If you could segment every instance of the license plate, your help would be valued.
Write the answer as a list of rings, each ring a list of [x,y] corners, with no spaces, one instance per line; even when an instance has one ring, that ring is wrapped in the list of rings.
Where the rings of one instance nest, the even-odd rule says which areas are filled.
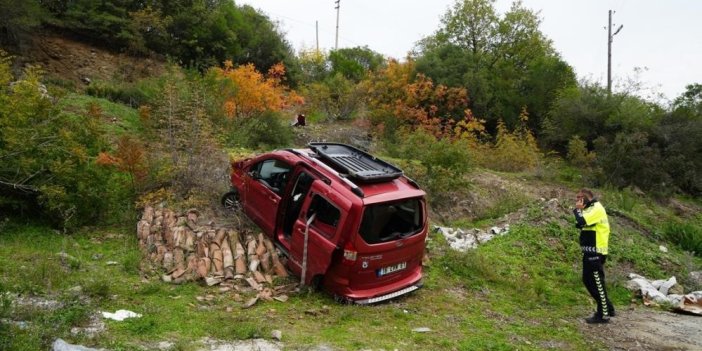
[[[384,267],[378,270],[377,273],[378,276],[382,276],[395,272],[405,269],[407,267],[407,263],[406,262],[402,262],[395,265]]]

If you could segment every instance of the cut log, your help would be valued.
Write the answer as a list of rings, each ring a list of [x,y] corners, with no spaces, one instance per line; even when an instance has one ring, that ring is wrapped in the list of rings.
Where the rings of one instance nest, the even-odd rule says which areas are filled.
[[[186,265],[185,259],[185,255],[183,250],[179,248],[173,249],[173,253],[174,267],[179,268],[185,269]]]
[[[197,244],[197,246],[196,253],[198,257],[209,257],[209,247],[205,240],[200,240]]]
[[[210,270],[211,266],[211,262],[209,258],[205,257],[198,259],[197,272],[198,276],[201,278],[205,278],[208,274]]]
[[[222,246],[224,241],[226,238],[226,229],[222,229],[224,228],[217,230],[215,235],[214,242],[216,242],[218,246]]]
[[[180,248],[184,248],[186,239],[185,228],[181,226],[180,226],[173,228],[174,245],[175,247]]]
[[[217,248],[212,251],[212,253],[213,269],[215,274],[219,275],[223,275],[224,272],[223,257],[222,251],[218,248]]]
[[[247,239],[247,255],[251,256],[256,254],[256,250],[257,244],[256,240],[249,236]]]
[[[174,265],[174,262],[173,253],[169,251],[165,251],[167,252],[164,252],[163,261],[163,266],[166,270],[170,270],[173,269]]]
[[[287,277],[288,275],[286,268],[285,268],[279,260],[274,260],[274,265],[273,269],[276,275],[280,277]]]
[[[236,268],[236,273],[239,274],[246,274],[246,269],[247,271],[246,265],[245,252],[241,244],[242,243],[237,243],[235,260],[237,261],[235,262]]]
[[[150,206],[146,206],[144,209],[143,216],[142,214],[142,219],[150,224],[151,224],[154,218],[154,208]]]
[[[249,262],[249,266],[248,267],[250,272],[256,272],[260,263],[260,262],[256,257]],[[257,256],[252,256],[255,257]]]
[[[256,249],[256,255],[259,257],[261,257],[266,251],[267,250],[265,245],[264,242],[264,238],[262,233],[260,233],[259,236]]]
[[[258,283],[265,283],[267,282],[263,274],[258,271],[254,271],[253,273],[253,277],[256,281]]]
[[[264,272],[270,272],[270,271],[272,267],[271,256],[270,252],[266,252],[260,257],[261,265],[262,268]]]
[[[230,268],[234,266],[234,261],[232,252],[229,245],[228,240],[225,240],[222,247],[223,263],[224,268]]]
[[[137,230],[138,238],[145,241],[148,236],[150,233],[150,229],[151,225],[149,221],[143,220],[142,220],[137,223]]]
[[[254,278],[253,278],[250,277],[245,279],[248,284],[255,290],[261,290],[262,287],[256,282]]]
[[[184,230],[186,236],[184,245],[183,249],[187,252],[193,252],[195,248],[195,235],[192,231],[188,230]]]
[[[171,273],[171,277],[175,279],[176,278],[178,278],[182,276],[186,273],[186,270],[182,268],[176,268],[176,270],[175,270]]]

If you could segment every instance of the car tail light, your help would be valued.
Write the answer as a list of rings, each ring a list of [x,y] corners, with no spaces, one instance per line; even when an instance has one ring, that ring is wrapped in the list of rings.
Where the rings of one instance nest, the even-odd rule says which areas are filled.
[[[342,263],[346,265],[353,265],[355,262],[357,258],[357,253],[356,249],[351,241],[347,242],[344,248],[343,258]]]

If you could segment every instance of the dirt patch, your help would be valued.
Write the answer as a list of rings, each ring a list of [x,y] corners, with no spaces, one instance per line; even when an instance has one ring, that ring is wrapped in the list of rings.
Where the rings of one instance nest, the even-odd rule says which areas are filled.
[[[139,58],[97,47],[66,36],[62,36],[50,32],[46,32],[34,37],[31,44],[23,54],[18,57],[17,65],[23,65],[28,64],[39,65],[47,75],[51,77],[74,82],[78,87],[86,85],[91,81],[117,79],[125,81],[132,81],[143,78],[156,75],[164,71],[164,65],[163,60],[154,59],[146,57]]]
[[[617,316],[607,325],[588,325],[583,321],[580,328],[582,333],[595,342],[603,344],[610,350],[702,350],[702,317],[686,315],[643,308],[637,308],[632,310],[617,310]]]

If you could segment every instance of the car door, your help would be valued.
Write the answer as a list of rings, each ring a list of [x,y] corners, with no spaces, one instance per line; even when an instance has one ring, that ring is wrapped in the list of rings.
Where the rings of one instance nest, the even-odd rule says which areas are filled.
[[[291,166],[284,161],[276,158],[270,158],[261,160],[251,166],[248,172],[248,180],[246,188],[246,193],[242,198],[244,211],[266,234],[272,237],[274,232],[278,210],[282,194],[287,184],[287,179],[291,170]]]
[[[334,197],[326,190],[327,185],[320,181],[315,181],[303,204],[303,209],[293,226],[291,242],[291,269],[302,276],[303,266],[306,266],[305,277],[305,284],[310,284],[315,276],[324,274],[330,266],[334,251],[336,250],[342,224],[346,218],[345,205],[330,199]],[[305,232],[307,232],[307,249],[305,253]]]

